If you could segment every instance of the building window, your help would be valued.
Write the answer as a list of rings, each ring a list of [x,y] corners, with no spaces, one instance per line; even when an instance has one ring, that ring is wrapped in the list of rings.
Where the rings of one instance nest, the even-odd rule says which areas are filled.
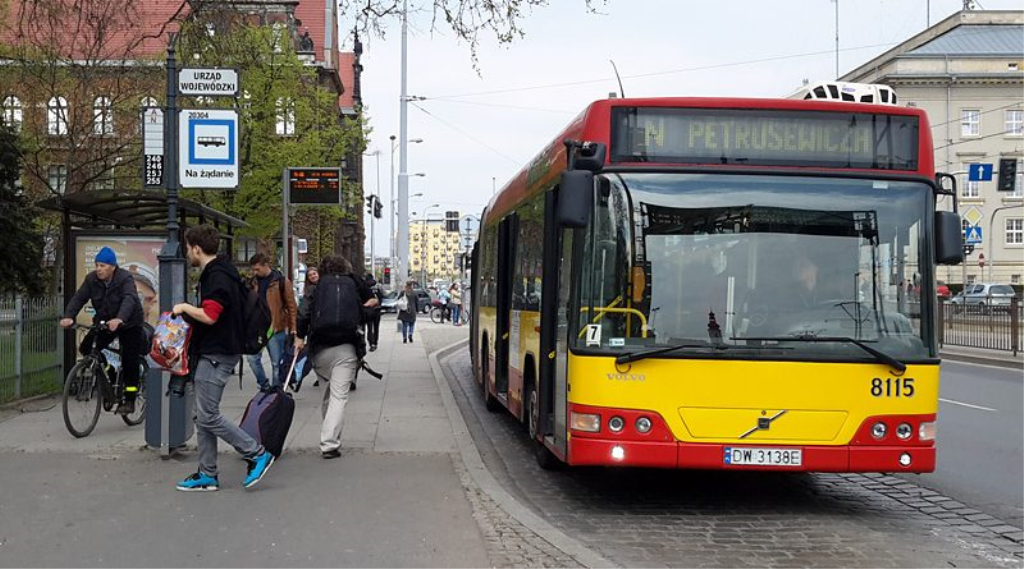
[[[1019,274],[1012,274],[1011,277],[1011,284],[1017,285],[1021,284],[1021,275]]]
[[[113,111],[109,97],[102,96],[96,98],[94,102],[93,112],[94,124],[93,131],[95,135],[106,136],[114,134]]]
[[[967,219],[961,218],[962,232],[966,239],[966,236],[967,232],[971,224]]]
[[[980,120],[981,112],[977,109],[963,109],[961,122],[962,126],[962,137],[968,137],[979,136],[981,132],[980,125]]]
[[[967,283],[968,285],[972,285],[976,283],[977,277],[976,275],[970,274],[967,277]]]
[[[48,169],[48,183],[50,190],[58,195],[65,195],[67,188],[67,165],[50,165]]]
[[[47,104],[47,131],[49,135],[60,136],[67,135],[68,131],[68,104],[65,98],[58,96],[50,99]]]
[[[1006,122],[1005,133],[1008,135],[1014,135],[1019,136],[1024,135],[1024,110],[1020,109],[1012,109],[1006,111]]]
[[[272,26],[272,31],[273,53],[281,53],[283,50],[283,43],[285,36],[285,25],[281,22],[275,22]]]
[[[980,195],[980,182],[967,180],[967,176],[965,176],[962,191],[961,197],[966,198],[978,198]],[[965,163],[961,165],[963,171],[968,171],[972,163]]]
[[[1005,236],[1005,241],[1006,245],[1024,245],[1024,218],[1007,218],[1005,222],[1006,231]]]
[[[1007,197],[1019,198],[1024,197],[1024,159],[1019,159],[1017,162],[1017,168],[1015,178],[1014,189]]]
[[[283,136],[293,135],[295,132],[295,104],[293,100],[289,98],[278,98],[276,104],[276,134]]]
[[[16,132],[20,132],[23,120],[23,107],[19,98],[13,95],[5,98],[3,102],[3,120],[4,124],[11,128]]]

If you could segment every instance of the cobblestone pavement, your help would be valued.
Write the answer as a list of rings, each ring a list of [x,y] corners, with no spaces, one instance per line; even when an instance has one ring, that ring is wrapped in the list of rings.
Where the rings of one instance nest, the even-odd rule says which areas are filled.
[[[626,566],[797,567],[1024,567],[1024,535],[1021,530],[954,500],[898,477],[883,475],[714,472],[597,468],[580,468],[548,473],[537,466],[521,425],[506,413],[487,414],[471,374],[469,354],[464,348],[441,362],[485,463],[504,488],[556,527],[615,562]]]
[[[518,522],[502,509],[474,483],[459,460],[454,460],[455,466],[472,508],[473,514],[485,539],[489,561],[492,567],[504,568],[519,567],[581,567],[579,563]],[[418,319],[416,329],[419,340],[423,342],[428,355],[468,337],[468,326],[458,327],[434,324],[425,319]],[[382,333],[394,327],[382,325]]]

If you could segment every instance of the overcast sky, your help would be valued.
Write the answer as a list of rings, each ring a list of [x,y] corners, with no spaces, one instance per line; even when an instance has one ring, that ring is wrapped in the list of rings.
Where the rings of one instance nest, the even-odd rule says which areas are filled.
[[[618,66],[626,96],[724,96],[785,97],[807,80],[835,79],[835,2],[831,0],[610,0],[594,14],[586,12],[583,0],[550,0],[551,5],[534,11],[522,24],[526,37],[505,48],[488,38],[480,43],[478,74],[472,67],[469,47],[444,30],[430,31],[430,13],[410,14],[408,94],[429,98],[409,106],[408,134],[425,142],[409,145],[409,174],[424,172],[426,177],[410,177],[410,194],[425,194],[410,201],[410,212],[422,213],[429,205],[428,217],[441,217],[447,209],[478,215],[491,197],[493,182],[499,189],[588,104],[618,90],[610,59]],[[839,69],[841,75],[926,28],[928,4],[933,25],[962,8],[963,0],[839,0]],[[399,134],[400,26],[395,22],[384,38],[364,38],[362,94],[371,131],[368,154],[379,150],[379,188],[386,215],[376,223],[376,254],[388,255],[391,149],[389,136]],[[366,194],[378,191],[378,157],[364,157]],[[975,3],[986,9],[1020,9],[1021,0],[986,0]],[[351,34],[342,32],[343,48],[351,49]],[[398,174],[398,151],[394,151],[394,168]]]

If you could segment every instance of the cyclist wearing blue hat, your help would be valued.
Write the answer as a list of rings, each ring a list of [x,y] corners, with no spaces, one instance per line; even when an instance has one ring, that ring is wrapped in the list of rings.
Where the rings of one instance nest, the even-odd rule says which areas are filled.
[[[107,322],[107,332],[89,332],[80,346],[80,350],[84,355],[90,352],[95,341],[102,348],[108,346],[116,337],[119,341],[125,381],[125,400],[118,405],[117,413],[134,414],[135,401],[139,388],[139,361],[145,350],[142,306],[132,274],[119,267],[115,252],[109,247],[103,247],[95,257],[95,270],[88,274],[80,287],[69,302],[59,325],[66,328],[74,325],[74,319],[87,302],[91,302],[95,313],[93,317],[94,323]]]

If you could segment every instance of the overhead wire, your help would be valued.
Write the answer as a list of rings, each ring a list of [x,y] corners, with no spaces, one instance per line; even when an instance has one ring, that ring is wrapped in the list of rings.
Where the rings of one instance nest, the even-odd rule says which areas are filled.
[[[519,161],[511,157],[483,141],[465,132],[423,108],[415,102],[408,102],[415,108],[456,132],[474,141],[502,157],[508,160],[515,165],[519,165]]]

